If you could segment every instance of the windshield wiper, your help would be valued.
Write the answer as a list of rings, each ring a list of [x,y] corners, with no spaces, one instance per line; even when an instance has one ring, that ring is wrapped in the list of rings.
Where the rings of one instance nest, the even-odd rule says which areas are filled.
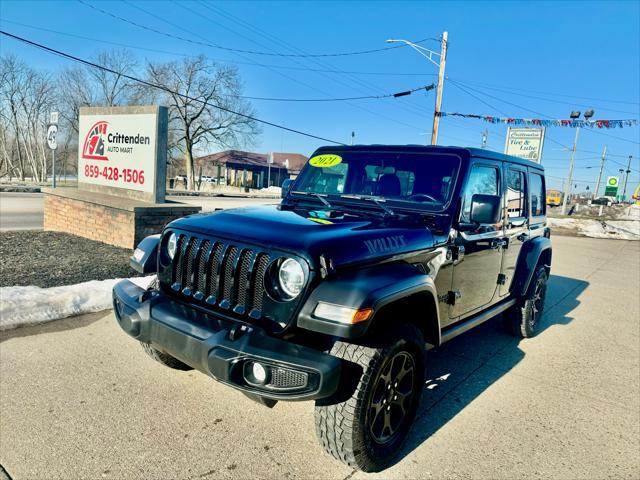
[[[390,208],[382,203],[387,201],[383,197],[382,199],[375,197],[365,196],[346,194],[348,195],[341,195],[341,198],[345,198],[361,200],[366,200],[370,201],[374,203],[379,207],[389,216],[396,216],[396,213]]]
[[[320,200],[327,208],[333,208],[330,202],[320,194],[313,192],[294,191],[290,193],[305,195],[307,196],[311,195],[314,196]]]

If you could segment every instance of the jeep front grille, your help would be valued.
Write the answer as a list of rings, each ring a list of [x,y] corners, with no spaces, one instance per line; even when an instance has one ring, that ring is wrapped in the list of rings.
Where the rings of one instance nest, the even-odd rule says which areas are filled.
[[[245,314],[257,319],[261,317],[263,305],[265,275],[270,262],[270,255],[265,252],[220,240],[210,239],[203,239],[198,236],[179,234],[175,257],[171,264],[171,282],[170,289],[175,295],[191,302],[196,301],[209,308],[218,308],[229,311],[241,316]]]

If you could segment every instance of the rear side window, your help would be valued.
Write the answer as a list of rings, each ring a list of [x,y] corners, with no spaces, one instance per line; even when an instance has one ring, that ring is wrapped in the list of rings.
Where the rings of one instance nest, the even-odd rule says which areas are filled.
[[[524,217],[526,214],[525,191],[525,177],[524,172],[518,170],[510,169],[508,170],[507,187],[507,205],[508,217],[511,218]]]
[[[499,174],[497,168],[488,166],[475,165],[472,168],[465,191],[463,202],[462,213],[461,217],[462,221],[468,222],[470,217],[472,195],[477,194],[499,195]]]
[[[539,174],[531,173],[529,177],[530,179],[531,203],[531,212],[532,216],[536,216],[545,215],[546,211],[546,202],[543,177]]]

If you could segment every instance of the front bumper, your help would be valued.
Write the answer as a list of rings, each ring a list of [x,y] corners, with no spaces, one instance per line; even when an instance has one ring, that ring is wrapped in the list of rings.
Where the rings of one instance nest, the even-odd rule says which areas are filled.
[[[313,349],[269,336],[263,330],[252,325],[220,318],[176,302],[157,292],[144,290],[128,280],[122,280],[113,287],[114,312],[118,323],[125,332],[141,342],[148,343],[221,382],[247,393],[275,400],[303,400],[327,397],[336,392],[341,372],[341,360]],[[250,381],[245,373],[250,362],[259,362],[268,368],[270,380],[260,385]]]

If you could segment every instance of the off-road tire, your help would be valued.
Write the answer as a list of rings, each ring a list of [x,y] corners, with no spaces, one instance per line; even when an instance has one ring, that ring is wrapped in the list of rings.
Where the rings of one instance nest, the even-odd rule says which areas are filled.
[[[509,332],[515,336],[521,338],[529,338],[535,336],[544,310],[544,306],[548,277],[547,268],[543,265],[539,265],[536,270],[531,281],[527,294],[513,307],[505,313],[505,324]]]
[[[352,467],[367,472],[380,471],[391,464],[407,436],[419,405],[424,383],[425,367],[425,344],[421,332],[413,325],[405,324],[390,332],[385,332],[387,341],[378,346],[367,346],[337,341],[331,349],[330,354],[344,360],[354,367],[355,374],[351,374],[343,369],[344,376],[353,378],[352,386],[342,385],[331,398],[318,400],[315,407],[315,421],[317,437],[324,448],[330,455]],[[376,441],[373,433],[374,425],[369,423],[377,415],[383,414],[383,435],[387,427],[385,409],[379,410],[371,418],[375,393],[378,398],[376,405],[380,405],[379,391],[384,391],[385,379],[392,374],[396,364],[388,370],[390,362],[402,357],[402,373],[410,355],[412,360],[412,366],[415,370],[412,374],[413,388],[411,393],[399,408],[407,413],[401,419],[396,430],[387,443],[382,444]],[[407,383],[400,376],[401,383]],[[358,380],[357,373],[361,373]]]
[[[193,368],[170,355],[166,353],[160,351],[153,347],[148,343],[140,342],[143,349],[147,354],[150,357],[159,363],[170,368],[183,371],[193,370]]]

